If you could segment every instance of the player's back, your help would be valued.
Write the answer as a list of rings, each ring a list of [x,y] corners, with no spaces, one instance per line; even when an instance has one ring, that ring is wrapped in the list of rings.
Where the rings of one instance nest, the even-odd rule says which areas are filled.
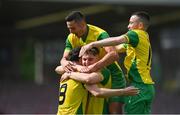
[[[82,83],[71,79],[65,81],[60,83],[59,94],[59,100],[58,113],[56,114],[60,115],[75,114],[84,114],[85,112],[87,97],[87,91],[84,87]]]

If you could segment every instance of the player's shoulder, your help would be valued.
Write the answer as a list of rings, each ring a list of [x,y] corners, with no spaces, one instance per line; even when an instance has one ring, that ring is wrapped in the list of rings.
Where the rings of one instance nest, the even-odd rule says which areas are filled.
[[[129,30],[128,33],[133,34],[138,34],[136,35],[143,34],[147,34],[147,32],[143,30],[135,29],[133,30]]]
[[[90,30],[93,31],[106,32],[105,30],[97,26],[89,24],[87,24]]]
[[[71,38],[75,36],[75,34],[71,33],[69,33],[68,38]]]
[[[74,40],[78,40],[78,38],[75,34],[71,33],[67,36],[67,38],[70,42],[71,41],[74,39]]]

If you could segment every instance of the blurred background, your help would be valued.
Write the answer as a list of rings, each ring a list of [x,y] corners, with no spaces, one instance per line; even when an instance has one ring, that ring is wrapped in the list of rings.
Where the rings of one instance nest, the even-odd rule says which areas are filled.
[[[150,35],[150,40],[152,45],[153,53],[152,71],[150,71],[155,82],[156,92],[156,97],[153,104],[152,111],[153,114],[165,114],[172,113],[170,114],[180,113],[180,50],[180,1],[178,0],[0,0],[0,71],[0,114],[12,113],[17,114],[23,113],[34,114],[42,113],[40,114],[56,114],[58,103],[58,85],[59,76],[54,71],[55,67],[58,65],[63,53],[66,38],[69,32],[64,21],[65,16],[70,12],[74,10],[81,10],[86,16],[87,22],[105,29],[112,36],[117,36],[126,32],[129,18],[133,12],[142,10],[148,12],[151,17],[151,26],[148,31]],[[124,59],[120,59],[121,64]]]

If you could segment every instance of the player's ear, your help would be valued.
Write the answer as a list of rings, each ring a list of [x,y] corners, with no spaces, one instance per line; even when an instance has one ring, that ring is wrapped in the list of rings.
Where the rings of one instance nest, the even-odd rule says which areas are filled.
[[[86,26],[86,22],[85,21],[81,21],[80,23],[82,27]]]
[[[139,29],[144,29],[144,25],[143,22],[139,22],[138,27],[139,25]]]

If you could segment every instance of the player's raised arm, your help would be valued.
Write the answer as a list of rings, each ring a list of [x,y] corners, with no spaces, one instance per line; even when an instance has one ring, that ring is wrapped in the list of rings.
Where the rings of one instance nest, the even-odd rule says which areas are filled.
[[[119,44],[128,42],[128,40],[125,35],[121,35],[121,36],[114,37],[110,37],[110,38],[97,41],[93,42],[90,43],[82,47],[79,54],[79,57],[81,57],[85,52],[93,47],[101,47],[110,46],[114,46]]]

